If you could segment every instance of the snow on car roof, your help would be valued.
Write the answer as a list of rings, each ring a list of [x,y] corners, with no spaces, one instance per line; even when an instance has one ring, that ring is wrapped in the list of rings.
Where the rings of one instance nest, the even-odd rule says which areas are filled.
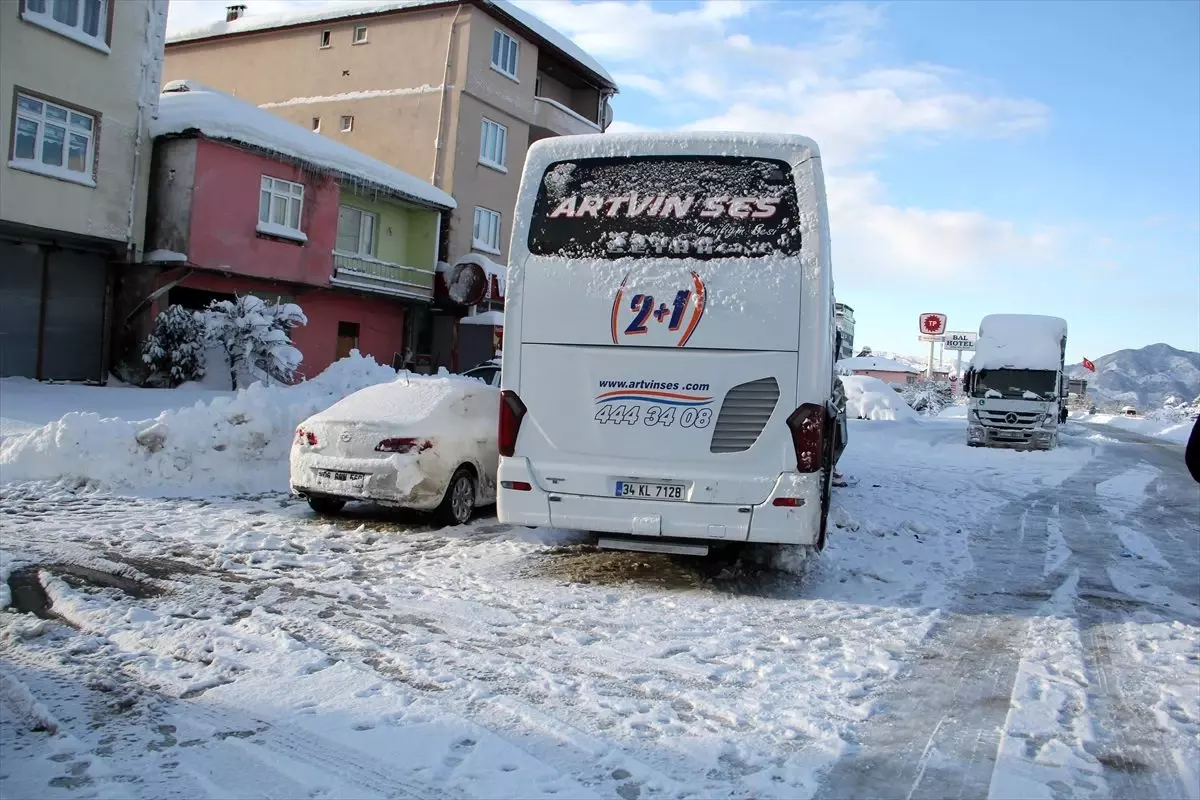
[[[501,326],[504,322],[504,317],[503,312],[494,309],[482,313],[464,317],[459,320],[460,324],[475,325],[484,325]]]
[[[316,421],[344,423],[384,422],[395,426],[420,425],[422,435],[431,436],[455,433],[463,420],[463,413],[456,401],[481,392],[495,392],[496,390],[475,379],[452,375],[425,376],[405,373],[394,381],[366,387],[348,396],[309,419]]]
[[[247,14],[233,21],[222,20],[182,31],[167,37],[167,44],[176,44],[235,34],[269,30],[313,23],[377,15],[429,6],[450,5],[446,0],[392,0],[392,2],[345,2],[333,3],[316,10],[279,14],[254,15]],[[596,75],[613,88],[618,88],[615,80],[599,62],[566,36],[538,18],[505,0],[477,0],[480,4],[499,14],[507,17]]]
[[[837,367],[852,370],[862,370],[885,371],[909,373],[918,373],[917,369],[907,364],[887,358],[874,356],[862,356],[843,359],[837,362]]]
[[[153,136],[183,133],[193,129],[210,138],[236,142],[261,148],[323,167],[364,184],[381,187],[407,199],[448,209],[457,207],[453,197],[428,183],[338,142],[283,119],[270,112],[194,81],[182,80],[168,83],[159,99],[158,118],[150,123]]]
[[[970,366],[975,370],[1004,369],[1057,370],[1061,365],[1063,357],[1063,341],[1067,335],[1067,322],[1063,319],[1051,316],[1011,314],[995,314],[984,317],[980,324],[976,350]]]

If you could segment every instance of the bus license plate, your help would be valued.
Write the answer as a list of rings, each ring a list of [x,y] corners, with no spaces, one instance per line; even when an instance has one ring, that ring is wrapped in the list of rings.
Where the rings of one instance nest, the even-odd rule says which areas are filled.
[[[683,486],[676,484],[650,483],[622,481],[616,481],[615,496],[625,498],[679,501],[683,500]]]

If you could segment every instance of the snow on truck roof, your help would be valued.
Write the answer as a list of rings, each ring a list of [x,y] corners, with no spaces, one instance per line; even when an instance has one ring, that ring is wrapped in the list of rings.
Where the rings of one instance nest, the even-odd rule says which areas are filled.
[[[1067,322],[1059,317],[1037,315],[995,314],[984,317],[980,324],[975,354],[970,365],[975,370],[1010,368],[1014,369],[1057,370],[1063,363],[1063,341],[1067,335]]]
[[[428,183],[338,142],[290,122],[270,112],[194,81],[180,80],[168,83],[160,97],[158,115],[150,127],[153,136],[181,134],[194,129],[209,138],[236,142],[261,148],[319,166],[342,175],[352,180],[379,187],[409,200],[446,209],[457,207],[453,197]]]
[[[527,161],[541,159],[545,164],[556,160],[591,157],[620,157],[634,155],[748,156],[784,158],[794,164],[820,157],[818,145],[811,138],[792,134],[772,134],[733,132],[695,131],[691,132],[643,132],[586,134],[542,139],[532,144],[527,154]]]
[[[229,35],[271,30],[315,23],[379,15],[431,7],[457,5],[456,0],[393,0],[389,2],[369,2],[345,0],[313,10],[282,14],[246,15],[231,21],[223,20],[178,32],[166,38],[167,45],[197,41]],[[475,0],[477,4],[494,14],[507,18],[585,68],[614,90],[618,87],[614,79],[603,66],[569,38],[535,16],[505,0]]]

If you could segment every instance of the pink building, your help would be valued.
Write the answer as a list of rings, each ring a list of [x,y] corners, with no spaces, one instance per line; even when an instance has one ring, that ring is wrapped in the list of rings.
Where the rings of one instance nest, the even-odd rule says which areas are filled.
[[[300,305],[309,323],[292,331],[293,342],[304,354],[300,374],[312,377],[354,348],[384,364],[415,364],[431,351],[436,273],[444,214],[454,207],[453,198],[427,183],[227,95],[185,82],[168,86],[161,97],[151,169],[150,202],[143,269],[130,274],[118,291],[118,304],[128,309],[117,318],[131,321],[117,336],[133,351],[149,331],[158,312],[173,304],[200,310],[212,301],[246,294]]]
[[[840,372],[873,377],[898,387],[918,382],[921,376],[917,369],[906,364],[887,358],[876,356],[861,356],[842,359],[836,363]]]

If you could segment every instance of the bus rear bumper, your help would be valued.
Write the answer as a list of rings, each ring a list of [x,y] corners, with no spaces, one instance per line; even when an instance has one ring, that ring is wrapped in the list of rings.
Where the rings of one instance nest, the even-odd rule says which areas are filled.
[[[501,461],[498,477],[497,514],[500,521],[507,524],[639,536],[803,545],[813,545],[817,541],[820,525],[820,474],[783,473],[772,491],[763,503],[743,505],[631,499],[547,492],[538,485],[525,458],[506,458]]]

